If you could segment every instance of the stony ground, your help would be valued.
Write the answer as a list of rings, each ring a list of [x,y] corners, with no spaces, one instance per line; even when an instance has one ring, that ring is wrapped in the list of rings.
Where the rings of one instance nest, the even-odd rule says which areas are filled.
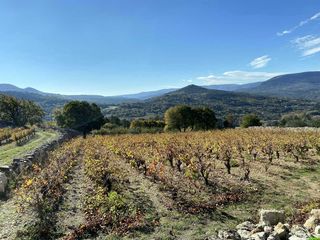
[[[138,172],[134,169],[126,162],[120,159],[113,163],[117,166],[119,173],[123,174],[128,181],[125,193],[128,197],[138,202],[146,208],[150,218],[159,220],[159,225],[150,232],[135,232],[122,237],[111,235],[106,236],[102,234],[95,239],[205,239],[208,237],[216,235],[219,229],[229,229],[233,228],[238,224],[246,220],[256,221],[257,212],[260,208],[264,208],[268,209],[272,208],[283,209],[289,217],[293,214],[293,207],[296,203],[310,200],[311,199],[320,199],[319,183],[320,181],[320,165],[314,165],[307,167],[301,163],[295,163],[291,161],[284,161],[279,165],[274,165],[266,172],[258,166],[253,166],[252,183],[259,191],[253,196],[248,196],[247,200],[235,205],[231,205],[219,208],[214,214],[208,215],[192,215],[179,212],[172,207],[172,200],[167,192],[163,191],[160,184]],[[77,164],[74,168],[69,180],[65,185],[65,192],[61,206],[57,214],[58,217],[57,228],[65,236],[78,226],[85,222],[85,217],[82,211],[83,202],[89,182],[85,177],[81,156],[80,155]],[[17,198],[14,195],[7,200],[0,202],[0,239],[16,239],[16,234],[32,221],[33,217],[32,212],[18,213],[16,205]],[[235,169],[229,179],[235,179],[239,178]]]
[[[17,206],[18,198],[15,196],[5,201],[4,200],[0,201],[0,239],[11,239],[16,239],[17,235],[18,232],[23,230],[26,225],[31,222],[32,222],[33,217],[32,212],[28,212],[20,213]]]

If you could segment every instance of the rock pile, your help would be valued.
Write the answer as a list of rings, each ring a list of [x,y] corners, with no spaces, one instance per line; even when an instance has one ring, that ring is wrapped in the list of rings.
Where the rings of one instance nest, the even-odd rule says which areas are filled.
[[[315,209],[311,211],[309,218],[303,226],[294,225],[290,226],[289,224],[285,223],[285,215],[283,211],[271,210],[260,210],[260,221],[257,225],[249,221],[244,222],[238,225],[235,230],[223,231],[218,231],[218,239],[225,240],[223,239],[238,240],[307,240],[313,238],[320,238],[320,209]]]

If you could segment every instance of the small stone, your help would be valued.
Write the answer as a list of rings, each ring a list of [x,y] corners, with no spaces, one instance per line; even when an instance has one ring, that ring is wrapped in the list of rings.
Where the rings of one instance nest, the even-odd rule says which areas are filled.
[[[230,230],[228,231],[220,230],[218,233],[218,237],[221,239],[239,240],[241,240],[241,238],[239,234],[235,231]]]
[[[270,233],[269,234],[273,231],[273,228],[270,226],[265,226],[264,228],[264,232],[266,233]]]
[[[280,223],[278,223],[274,228],[274,233],[282,240],[286,240],[288,237],[290,231],[289,230],[284,224]]]

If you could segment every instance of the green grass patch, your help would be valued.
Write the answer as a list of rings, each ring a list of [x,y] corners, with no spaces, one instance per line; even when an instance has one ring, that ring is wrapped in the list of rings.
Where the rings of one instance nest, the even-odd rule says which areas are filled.
[[[47,142],[50,142],[58,137],[59,133],[54,131],[37,131],[36,134],[34,138],[33,138],[28,142],[22,146],[17,146],[14,142],[10,144],[6,145],[0,147],[0,165],[7,165],[11,163],[13,159],[13,158],[17,158],[22,157],[28,153],[29,152],[38,147],[39,147]]]

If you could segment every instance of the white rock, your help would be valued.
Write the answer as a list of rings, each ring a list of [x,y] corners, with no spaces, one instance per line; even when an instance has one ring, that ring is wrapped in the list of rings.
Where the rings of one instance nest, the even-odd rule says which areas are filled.
[[[320,218],[320,209],[315,209],[311,210],[311,215],[316,217]]]
[[[268,236],[268,234],[264,232],[257,232],[259,233],[255,233],[251,235],[250,239],[255,240],[267,240]]]
[[[282,240],[284,240],[288,238],[289,230],[286,225],[282,224],[283,223],[278,223],[274,228],[274,233]]]
[[[315,228],[317,224],[320,220],[320,209],[313,209],[310,214],[310,216],[305,223],[304,226],[305,227],[310,230],[316,229]]]
[[[284,211],[272,210],[261,210],[260,213],[260,222],[259,224],[270,226],[272,226],[276,225],[280,222],[284,222],[285,220],[285,216]]]
[[[236,229],[241,230],[239,229],[244,230],[252,231],[255,227],[255,225],[249,221],[245,221],[247,222],[244,222],[236,226]]]
[[[235,231],[228,231],[220,230],[218,233],[218,237],[221,239],[239,240],[241,240],[241,238],[239,234]]]
[[[272,235],[271,233],[267,239],[268,240],[280,240],[280,238],[276,235],[272,233]]]
[[[250,239],[251,233],[251,231],[243,229],[239,229],[238,231],[237,229],[237,232],[241,238],[241,240],[246,240]]]
[[[308,239],[312,236],[311,235],[306,228],[300,226],[294,225],[291,229],[291,234],[292,236],[288,239],[291,240],[303,240]]]
[[[316,237],[320,237],[320,225],[319,225],[315,227],[315,231],[314,232],[316,236]]]
[[[268,236],[267,240],[280,240],[279,236],[277,234],[271,233],[269,237]]]
[[[304,228],[305,227],[310,230],[314,229],[316,225],[316,221],[317,221],[316,217],[312,216],[308,218],[304,224]]]
[[[266,233],[270,233],[269,234],[273,231],[273,228],[270,226],[265,226],[264,228],[264,232]]]
[[[289,236],[289,240],[308,240],[309,237],[299,237],[294,235],[290,237]]]

